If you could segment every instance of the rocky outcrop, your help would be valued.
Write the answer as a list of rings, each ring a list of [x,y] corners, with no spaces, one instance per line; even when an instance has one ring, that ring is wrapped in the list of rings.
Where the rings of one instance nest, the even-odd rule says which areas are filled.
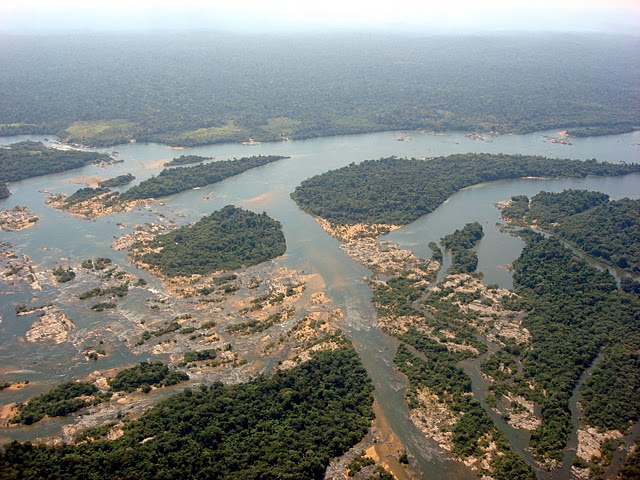
[[[43,315],[39,316],[26,333],[26,340],[35,343],[50,342],[56,344],[62,343],[68,340],[70,335],[75,329],[73,322],[62,312],[53,309],[45,311]]]
[[[12,209],[6,209],[0,210],[0,230],[8,232],[26,229],[35,225],[39,218],[36,214],[24,206],[17,206]]]

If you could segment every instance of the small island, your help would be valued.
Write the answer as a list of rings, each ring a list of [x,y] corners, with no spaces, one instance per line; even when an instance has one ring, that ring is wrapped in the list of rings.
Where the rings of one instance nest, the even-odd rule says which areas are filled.
[[[180,157],[172,159],[172,160],[164,164],[165,167],[178,166],[186,165],[190,164],[199,163],[209,160],[213,160],[213,157],[206,157],[195,155],[181,155]]]
[[[202,275],[221,270],[231,270],[260,263],[284,254],[287,247],[280,223],[264,214],[257,214],[230,205],[203,218],[194,224],[185,226],[169,232],[155,236],[152,240],[132,245],[132,256],[137,263],[168,277]]]
[[[286,158],[282,156],[264,156],[260,155],[187,167],[176,167],[162,170],[159,175],[145,180],[122,193],[112,192],[108,186],[114,186],[113,181],[119,185],[132,181],[134,177],[130,174],[125,175],[101,182],[97,188],[86,187],[78,190],[70,196],[58,195],[50,196],[46,203],[54,208],[64,210],[74,214],[93,218],[101,215],[129,211],[144,200],[159,198],[179,193],[190,189],[202,187],[220,182],[227,178],[243,173],[248,170],[255,168]]]
[[[12,209],[6,209],[0,210],[0,230],[10,232],[25,229],[34,226],[39,219],[37,215],[24,206],[17,206]]]
[[[107,188],[123,186],[128,184],[134,180],[135,176],[130,173],[122,175],[109,179],[99,182],[98,185],[101,188]]]

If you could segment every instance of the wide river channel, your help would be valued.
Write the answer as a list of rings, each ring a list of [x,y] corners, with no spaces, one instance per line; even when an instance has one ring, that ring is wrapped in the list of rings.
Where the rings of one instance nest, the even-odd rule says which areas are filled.
[[[375,386],[375,397],[393,429],[415,459],[420,478],[447,479],[475,478],[466,468],[448,459],[435,443],[425,438],[410,420],[404,397],[406,381],[392,366],[397,342],[376,328],[376,315],[371,303],[371,290],[362,278],[369,272],[342,252],[337,241],[324,232],[314,219],[297,208],[288,195],[306,178],[362,160],[391,156],[423,158],[467,152],[538,154],[551,157],[630,162],[640,162],[640,133],[571,140],[572,146],[548,142],[546,136],[559,136],[554,132],[488,137],[484,141],[470,139],[461,132],[433,135],[410,132],[387,132],[255,145],[223,144],[173,151],[160,144],[129,144],[110,148],[107,152],[118,151],[121,162],[104,168],[89,166],[78,170],[11,183],[12,196],[0,202],[0,209],[25,204],[41,218],[33,228],[16,232],[0,232],[0,241],[12,243],[17,254],[28,254],[37,269],[50,268],[58,262],[75,263],[91,257],[109,257],[129,271],[148,280],[151,285],[160,287],[158,280],[126,263],[126,254],[110,248],[114,238],[125,233],[117,223],[131,225],[154,221],[159,213],[186,224],[230,203],[258,212],[264,211],[282,223],[287,243],[284,265],[323,276],[327,286],[327,294],[345,313],[343,329],[352,340]],[[499,213],[493,204],[519,194],[532,196],[543,190],[586,189],[604,192],[612,198],[640,198],[640,174],[621,177],[549,180],[525,179],[482,184],[458,192],[434,212],[384,237],[424,257],[430,257],[428,244],[474,220],[483,224],[485,235],[478,248],[479,270],[484,273],[484,282],[512,288],[512,279],[507,267],[519,256],[523,243],[498,229]],[[223,160],[261,154],[276,154],[290,157],[211,186],[174,195],[127,213],[109,215],[90,221],[47,207],[43,191],[71,194],[83,185],[71,182],[79,177],[110,177],[132,172],[136,183],[160,172],[164,163],[174,157],[191,154]],[[23,341],[29,325],[15,314],[15,304],[46,303],[55,293],[44,290],[36,295],[28,289],[0,285],[0,381],[37,381],[43,390],[63,381],[80,378],[96,369],[96,364],[86,360],[68,343],[46,348]],[[0,441],[28,439],[48,433],[37,427],[0,429]],[[99,363],[100,369],[132,364],[138,360],[124,346]],[[89,319],[79,319],[71,312],[66,312],[80,328],[100,322],[100,313]],[[0,137],[0,146],[28,139],[43,141],[45,137]],[[23,400],[19,392],[7,392],[3,402]],[[400,135],[410,135],[409,141],[393,140]],[[29,396],[39,392],[29,389]]]

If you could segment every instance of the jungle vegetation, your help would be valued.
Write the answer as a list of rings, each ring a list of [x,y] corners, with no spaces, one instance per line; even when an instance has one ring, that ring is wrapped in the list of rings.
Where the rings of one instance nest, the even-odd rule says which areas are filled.
[[[635,442],[636,447],[635,451],[629,455],[621,471],[620,476],[620,480],[632,480],[640,478],[640,439]]]
[[[421,407],[420,394],[427,388],[429,394],[436,395],[456,417],[451,428],[454,455],[461,458],[482,455],[493,441],[500,454],[493,457],[490,465],[491,471],[484,472],[496,479],[534,480],[535,476],[529,467],[519,455],[511,449],[509,443],[479,403],[471,395],[471,379],[458,364],[462,360],[485,353],[488,347],[480,338],[474,324],[473,311],[465,312],[460,308],[459,303],[468,303],[476,299],[474,292],[455,292],[453,288],[430,289],[429,284],[435,280],[435,272],[420,275],[407,271],[376,284],[373,290],[373,301],[379,316],[391,325],[403,318],[411,318],[411,323],[406,330],[391,327],[387,330],[401,341],[394,360],[400,371],[406,375],[409,381],[407,396],[410,409]],[[449,248],[464,251],[472,248],[482,233],[481,225],[472,223],[444,238],[443,243]],[[434,252],[439,251],[439,247],[435,243],[430,247]]]
[[[166,166],[178,166],[191,164],[196,163],[200,163],[204,161],[211,160],[214,158],[212,157],[206,157],[195,155],[182,155],[179,157],[175,158],[168,162],[163,165]]]
[[[527,245],[514,265],[514,281],[516,292],[522,297],[509,306],[506,300],[504,308],[527,311],[522,323],[531,333],[531,341],[521,344],[511,342],[482,363],[482,371],[495,378],[491,388],[497,399],[508,393],[522,396],[541,405],[541,425],[533,431],[530,445],[537,460],[561,460],[572,423],[568,402],[582,374],[598,358],[597,364],[583,386],[581,396],[583,424],[607,430],[616,429],[626,432],[631,424],[640,418],[640,399],[636,393],[640,385],[638,350],[640,346],[640,299],[630,287],[629,293],[618,289],[613,277],[590,266],[555,239],[525,231],[521,233]],[[387,318],[411,317],[414,325],[403,332],[390,331],[403,342],[396,356],[396,364],[410,379],[409,404],[412,408],[419,404],[418,391],[426,386],[456,412],[473,412],[479,407],[463,393],[470,391],[471,382],[456,363],[475,354],[467,347],[473,347],[482,354],[487,348],[477,337],[472,312],[464,314],[458,306],[480,298],[472,292],[455,292],[451,287],[432,292],[418,276],[402,274],[374,287],[374,302],[380,316]],[[481,409],[475,414],[465,415],[466,421],[453,427],[454,452],[467,456],[477,445],[477,432],[486,432],[492,423],[484,423]],[[465,344],[467,348],[447,348],[446,343]],[[422,324],[428,328],[429,334],[423,333]]]
[[[140,388],[146,389],[152,386],[170,386],[188,380],[189,376],[182,372],[171,370],[159,360],[151,362],[142,362],[138,365],[120,370],[115,377],[109,380],[109,390],[100,391],[92,382],[69,382],[58,385],[46,393],[31,398],[27,403],[17,403],[18,414],[11,419],[11,423],[21,423],[27,425],[40,421],[46,415],[50,417],[66,416],[87,407],[109,400],[114,392],[122,391],[130,393]]]
[[[279,160],[286,158],[281,156],[264,156],[260,155],[185,167],[170,168],[162,170],[158,176],[154,176],[139,183],[123,193],[113,192],[107,187],[120,186],[130,183],[135,177],[129,173],[100,183],[98,188],[87,187],[81,188],[65,199],[65,204],[69,206],[86,201],[102,194],[101,202],[107,205],[118,204],[119,202],[151,198],[158,198],[217,183],[225,179],[242,173],[248,170]]]
[[[55,269],[52,272],[56,279],[57,283],[65,283],[70,281],[74,279],[76,275],[75,271],[70,267],[66,267],[60,266]]]
[[[291,195],[298,205],[308,213],[319,216],[335,224],[374,223],[405,225],[432,211],[440,205],[452,194],[463,188],[484,182],[533,176],[538,177],[583,177],[587,175],[620,175],[640,171],[640,164],[615,164],[590,160],[585,161],[562,159],[552,159],[538,156],[477,154],[468,153],[436,158],[432,160],[405,159],[394,157],[383,158],[350,165],[318,175],[303,181]]]
[[[581,34],[476,35],[462,36],[433,35],[423,36],[343,34],[294,36],[236,35],[220,33],[180,34],[107,34],[63,36],[3,36],[0,40],[0,91],[4,92],[0,117],[0,135],[31,133],[56,133],[66,140],[96,146],[114,145],[134,140],[188,146],[253,138],[263,141],[392,130],[472,130],[520,133],[564,127],[573,132],[618,133],[640,126],[638,38]]]
[[[48,392],[32,398],[28,403],[17,403],[18,414],[11,419],[11,423],[21,423],[26,425],[30,425],[42,419],[47,415],[51,417],[65,416],[84,408],[92,404],[98,403],[110,397],[110,395],[105,396],[100,394],[99,390],[92,383],[84,382],[68,382],[55,387]]]
[[[462,230],[457,230],[453,233],[446,236],[442,239],[442,244],[452,253],[452,264],[450,268],[450,273],[471,273],[476,270],[478,262],[478,258],[476,253],[473,249],[481,239],[484,234],[482,226],[477,222],[467,224]]]
[[[372,403],[372,385],[353,348],[344,342],[338,350],[317,352],[311,360],[293,369],[268,376],[260,376],[247,383],[226,386],[218,382],[195,390],[187,389],[160,402],[140,418],[124,425],[125,434],[116,440],[99,440],[82,444],[53,446],[15,442],[8,444],[0,455],[0,470],[5,476],[28,479],[63,478],[69,479],[156,478],[202,479],[207,478],[237,478],[322,479],[330,460],[345,453],[365,435],[373,418]]]
[[[616,201],[609,201],[609,197],[602,193],[579,190],[568,190],[558,193],[540,192],[529,200],[526,196],[513,198],[513,204],[503,211],[505,219],[527,225],[535,225],[544,230],[557,234],[583,250],[592,257],[634,273],[640,273],[640,201],[626,198]]]
[[[79,189],[64,200],[66,205],[70,206],[76,204],[84,202],[93,198],[99,195],[106,194],[111,192],[109,188],[103,187],[94,188],[92,187],[84,187]]]
[[[132,392],[140,388],[153,386],[157,385],[162,386],[170,386],[188,380],[189,376],[186,373],[173,370],[170,370],[168,366],[159,361],[153,361],[151,362],[143,362],[133,367],[123,369],[118,372],[115,377],[109,380],[109,385],[112,390],[117,391]]]
[[[198,187],[202,187],[219,182],[227,178],[237,175],[251,169],[286,158],[282,156],[260,156],[255,156],[223,161],[219,161],[187,167],[179,167],[162,170],[159,175],[150,178],[141,182],[120,195],[121,200],[131,200],[163,197]]]
[[[471,380],[458,365],[459,361],[475,355],[473,351],[484,353],[487,349],[486,345],[477,339],[477,333],[471,325],[471,318],[464,314],[454,303],[454,299],[444,298],[452,292],[445,289],[433,298],[427,291],[425,283],[434,279],[402,274],[391,278],[384,284],[379,284],[374,290],[373,300],[380,316],[387,318],[410,317],[422,327],[428,328],[431,334],[424,333],[424,329],[412,326],[402,333],[390,331],[402,341],[393,360],[401,371],[406,375],[410,384],[407,395],[410,408],[420,407],[419,393],[426,388],[440,399],[459,418],[452,427],[453,453],[460,458],[481,454],[487,446],[486,439],[491,438],[502,455],[494,457],[491,465],[493,478],[504,480],[510,479],[532,480],[536,477],[520,456],[512,450],[507,440],[494,424],[482,407],[471,395]],[[447,343],[466,347],[448,349]]]
[[[561,460],[567,436],[571,428],[571,415],[567,404],[582,373],[600,356],[600,360],[589,379],[585,383],[582,391],[584,404],[583,421],[596,427],[627,429],[631,421],[637,420],[640,413],[640,398],[632,393],[640,383],[637,354],[640,335],[640,300],[637,295],[629,294],[617,289],[615,279],[607,273],[598,270],[576,256],[556,239],[525,231],[520,234],[527,243],[521,255],[513,264],[515,291],[525,299],[529,311],[522,324],[531,332],[530,343],[508,352],[522,363],[522,374],[508,375],[508,379],[497,382],[492,388],[500,395],[507,390],[519,394],[542,405],[542,424],[532,432],[531,445],[537,458]]]
[[[161,250],[140,255],[139,260],[158,270],[167,276],[175,276],[213,273],[218,270],[232,270],[245,266],[254,265],[271,259],[283,254],[286,249],[286,244],[280,223],[265,214],[258,214],[232,206],[228,206],[205,217],[194,224],[181,227],[168,233],[159,235],[145,247]]]
[[[108,162],[112,160],[108,155],[99,153],[71,150],[62,150],[46,147],[40,142],[25,141],[13,144],[6,148],[0,148],[0,183],[17,181],[46,174],[57,173],[82,167],[93,163]]]
[[[104,188],[109,188],[127,185],[135,179],[135,176],[130,173],[122,175],[112,178],[99,182],[99,187]]]
[[[8,186],[6,182],[0,182],[0,200],[3,199],[8,198],[11,194],[11,193]]]

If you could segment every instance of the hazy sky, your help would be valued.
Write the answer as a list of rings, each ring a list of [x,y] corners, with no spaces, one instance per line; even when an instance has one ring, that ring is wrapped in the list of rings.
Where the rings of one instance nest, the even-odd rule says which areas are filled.
[[[437,2],[426,0],[388,0],[384,2],[361,0],[160,0],[2,0],[0,4],[0,30],[18,32],[84,30],[110,30],[201,29],[255,31],[350,29],[381,29],[429,32],[464,31],[523,30],[600,31],[638,34],[640,30],[640,0],[540,0],[525,2],[517,0],[444,0]]]

